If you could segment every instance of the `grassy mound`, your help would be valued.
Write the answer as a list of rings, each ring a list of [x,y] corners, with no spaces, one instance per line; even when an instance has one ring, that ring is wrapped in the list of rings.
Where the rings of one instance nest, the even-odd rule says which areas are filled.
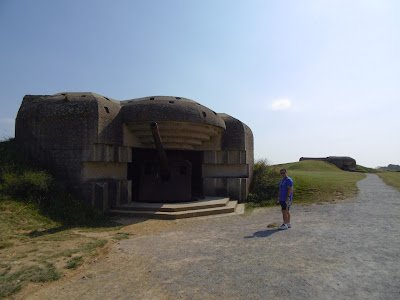
[[[294,181],[294,198],[296,202],[305,203],[323,201],[329,201],[349,198],[355,196],[358,191],[356,184],[358,181],[365,177],[365,175],[360,173],[344,171],[327,162],[317,161],[303,161],[280,166],[288,169],[288,174]]]
[[[270,166],[263,160],[255,162],[255,168],[253,181],[250,190],[250,194],[248,200],[250,207],[255,206],[260,206],[273,205],[278,198],[279,182],[281,178],[279,172],[280,168],[286,168],[288,172],[288,176],[292,178],[294,182],[294,201],[297,203],[309,203],[327,201],[331,201],[348,198],[357,195],[358,189],[355,183],[366,176],[361,173],[344,171],[327,162],[317,161],[304,161],[280,165]]]

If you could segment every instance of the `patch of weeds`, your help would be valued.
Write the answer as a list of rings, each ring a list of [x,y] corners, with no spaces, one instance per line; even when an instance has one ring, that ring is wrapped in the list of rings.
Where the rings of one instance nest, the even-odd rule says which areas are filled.
[[[25,266],[18,271],[11,274],[6,270],[0,273],[0,297],[6,297],[11,295],[15,293],[20,290],[25,282],[41,282],[54,281],[59,279],[60,277],[53,264],[44,261],[44,268],[37,266],[38,265]]]
[[[11,268],[11,265],[2,263],[1,265],[0,263],[0,268],[4,270],[1,270],[0,272],[0,280],[1,282],[1,278],[7,274]]]
[[[14,244],[10,242],[0,242],[0,249],[6,249],[4,248],[12,247]]]
[[[78,257],[74,257],[67,261],[67,263],[65,267],[63,268],[70,269],[76,269],[83,264],[83,260],[82,256],[76,256]]]
[[[23,267],[22,269],[10,275],[10,279],[13,280],[27,281],[34,282],[39,282],[54,281],[59,279],[60,277],[55,268],[52,264],[48,263],[47,265],[46,263],[46,268],[42,268],[36,265]]]
[[[115,236],[111,237],[115,240],[118,240],[129,239],[129,238],[131,234],[130,233],[126,233],[120,232],[113,235]]]
[[[277,223],[272,223],[268,225],[267,224],[267,228],[277,228],[281,225]]]
[[[89,252],[99,247],[103,247],[107,242],[107,240],[98,240],[89,243],[81,244],[80,249],[82,249],[84,251]]]
[[[0,277],[0,298],[7,297],[19,291],[22,287],[22,283],[19,281],[7,282],[3,282],[3,281]]]
[[[66,257],[72,257],[72,255],[80,251],[77,249],[67,249],[63,251],[57,253],[52,256],[51,257],[51,258]]]

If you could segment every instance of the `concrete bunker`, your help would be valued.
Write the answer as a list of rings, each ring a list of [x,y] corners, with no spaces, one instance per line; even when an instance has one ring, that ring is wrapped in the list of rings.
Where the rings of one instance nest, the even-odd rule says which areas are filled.
[[[321,158],[301,157],[298,161],[309,160],[326,161],[333,164],[339,168],[343,170],[350,171],[355,171],[356,169],[356,160],[350,157],[344,156],[327,156],[329,157]]]
[[[240,121],[224,113],[217,113],[192,100],[180,97],[156,96],[120,101],[93,93],[61,93],[53,95],[28,95],[24,97],[16,119],[16,141],[25,154],[52,172],[56,177],[64,182],[73,192],[93,206],[106,211],[114,207],[132,202],[151,202],[164,203],[196,201],[208,196],[223,196],[243,202],[247,199],[252,174],[254,161],[253,146],[253,136],[250,128]]]

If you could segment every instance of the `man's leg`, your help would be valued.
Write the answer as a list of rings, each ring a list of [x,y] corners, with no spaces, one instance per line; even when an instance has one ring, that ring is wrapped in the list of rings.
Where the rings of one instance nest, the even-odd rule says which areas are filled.
[[[282,210],[283,218],[283,223],[285,224],[290,223],[290,214],[288,210]]]
[[[282,210],[283,224],[277,229],[279,230],[283,230],[288,229],[287,222],[287,210],[283,209]]]
[[[289,207],[284,201],[280,202],[282,209],[283,225],[278,228],[280,230],[288,229],[290,227],[287,225],[290,221]]]

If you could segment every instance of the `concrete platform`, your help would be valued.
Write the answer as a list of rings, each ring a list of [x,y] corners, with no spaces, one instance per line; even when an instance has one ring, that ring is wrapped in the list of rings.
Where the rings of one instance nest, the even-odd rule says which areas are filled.
[[[175,219],[205,216],[220,214],[226,214],[235,213],[239,214],[244,212],[243,208],[238,209],[238,201],[230,201],[230,199],[225,197],[206,197],[204,200],[180,203],[155,203],[133,202],[129,204],[113,208],[107,212],[110,216],[129,217],[142,217],[162,219]]]

